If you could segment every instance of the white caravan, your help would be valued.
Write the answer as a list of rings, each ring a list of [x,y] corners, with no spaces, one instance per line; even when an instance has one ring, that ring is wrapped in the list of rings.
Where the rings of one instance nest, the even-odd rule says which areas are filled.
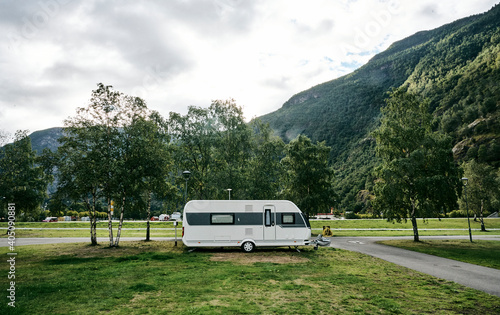
[[[189,247],[241,247],[243,251],[250,252],[257,246],[300,246],[315,243],[309,240],[311,236],[311,227],[307,218],[293,202],[281,200],[277,201],[221,200],[195,200],[187,203],[184,209],[183,220],[183,243]]]

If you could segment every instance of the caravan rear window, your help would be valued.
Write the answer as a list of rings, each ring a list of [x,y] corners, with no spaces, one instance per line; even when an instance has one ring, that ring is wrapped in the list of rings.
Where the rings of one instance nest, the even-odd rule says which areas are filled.
[[[211,214],[211,224],[234,224],[234,214]]]

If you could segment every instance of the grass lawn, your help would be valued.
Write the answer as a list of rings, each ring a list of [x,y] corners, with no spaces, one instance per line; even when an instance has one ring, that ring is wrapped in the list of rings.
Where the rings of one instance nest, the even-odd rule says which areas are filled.
[[[72,221],[70,222],[52,222],[48,223],[40,222],[16,222],[16,237],[90,237],[90,222]],[[174,237],[175,233],[173,222],[161,222],[155,221],[150,223],[150,227],[151,237]],[[145,237],[146,233],[146,222],[124,222],[121,237]],[[101,221],[97,223],[97,237],[105,237],[109,236],[107,221]],[[180,221],[176,232],[179,238],[182,234],[182,224]],[[113,222],[113,230],[115,237],[118,229],[118,222]],[[7,227],[8,222],[1,222],[0,227]],[[6,237],[3,232],[0,237]]]
[[[314,230],[315,229],[321,229],[325,226],[330,226],[334,236],[413,236],[412,225],[410,221],[398,223],[388,222],[384,219],[358,219],[354,220],[333,220],[311,221],[311,227],[313,228],[313,233],[321,233],[321,230]],[[419,235],[423,236],[448,235],[468,235],[468,224],[466,218],[448,218],[444,219],[418,219],[417,224],[419,231]],[[485,224],[487,232],[480,232],[480,221],[475,222],[471,218],[471,227],[473,235],[488,235],[495,234],[500,235],[500,219],[496,218],[485,219]]]
[[[392,223],[382,219],[359,219],[357,220],[333,220],[311,221],[314,235],[321,233],[323,226],[330,226],[334,236],[413,236],[411,222]],[[32,222],[16,222],[16,237],[90,237],[89,222],[56,222],[52,223]],[[467,219],[436,219],[418,220],[419,234],[423,236],[442,235],[468,235]],[[122,237],[145,237],[146,222],[123,222]],[[168,230],[174,227],[172,222],[163,222],[153,221],[151,225],[151,237],[174,237],[175,230]],[[500,230],[492,230],[500,228],[500,219],[485,219],[485,225],[489,232],[482,232],[478,230],[474,230],[472,234],[481,235],[500,234]],[[100,221],[97,226],[98,237],[108,237],[108,221]],[[480,230],[480,223],[471,220],[471,228]],[[115,235],[119,224],[114,221],[113,226]],[[178,236],[181,235],[182,225],[179,221]],[[0,222],[0,227],[7,228],[7,222]],[[0,231],[0,237],[5,237],[4,233]]]
[[[392,240],[380,242],[382,244],[393,246],[423,253],[479,265],[492,268],[500,269],[500,241],[473,240],[473,244],[468,240],[427,240],[419,242],[414,242],[410,240]]]
[[[188,252],[184,246],[173,247],[173,242],[154,242],[122,242],[119,248],[78,244],[65,244],[22,246],[16,248],[16,309],[8,308],[5,293],[1,299],[0,314],[93,314],[97,313],[116,314],[270,314],[327,314],[350,313],[375,314],[468,314],[500,314],[500,298],[426,275],[362,254],[330,248],[305,248],[300,254],[287,248],[261,249],[247,255],[235,249],[211,249]],[[9,265],[5,261],[0,264],[0,274],[4,275],[0,289],[6,292]],[[0,254],[6,259],[8,248],[0,248]]]

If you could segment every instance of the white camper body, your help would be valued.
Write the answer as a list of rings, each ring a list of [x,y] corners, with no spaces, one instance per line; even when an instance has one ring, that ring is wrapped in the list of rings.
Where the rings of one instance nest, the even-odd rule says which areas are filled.
[[[310,244],[311,228],[308,220],[295,204],[289,201],[280,200],[276,201],[222,200],[195,200],[187,203],[184,209],[183,220],[183,243],[189,247],[239,247],[248,252],[259,246],[301,246]]]

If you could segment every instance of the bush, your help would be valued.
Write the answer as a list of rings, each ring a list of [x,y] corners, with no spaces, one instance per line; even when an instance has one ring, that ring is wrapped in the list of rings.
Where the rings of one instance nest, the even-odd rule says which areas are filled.
[[[460,218],[467,217],[467,214],[465,210],[454,210],[449,213],[448,212],[448,217],[451,218]]]
[[[106,212],[97,212],[97,218],[101,219],[105,219],[108,218],[108,213]]]
[[[67,217],[68,216],[76,217],[80,214],[78,212],[73,210],[70,210],[66,212]]]
[[[88,217],[89,216],[89,212],[87,211],[82,211],[84,212],[79,212],[78,215],[80,218],[84,217]]]
[[[349,211],[348,211],[346,212],[345,213],[345,219],[359,219],[359,216],[353,212]]]

